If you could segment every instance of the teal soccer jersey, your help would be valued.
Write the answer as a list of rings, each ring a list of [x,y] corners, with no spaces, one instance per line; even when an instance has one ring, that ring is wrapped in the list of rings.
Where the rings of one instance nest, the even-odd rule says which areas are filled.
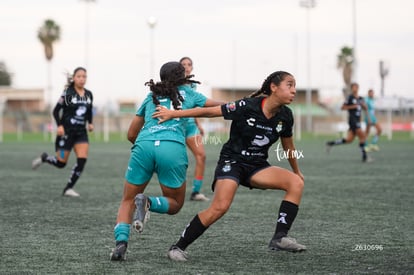
[[[374,99],[366,96],[365,101],[367,108],[367,112],[369,116],[372,125],[376,123],[375,110],[375,106]],[[367,118],[365,119],[366,123],[368,123],[368,119]]]
[[[145,123],[138,136],[137,140],[169,140],[179,142],[185,145],[185,128],[187,120],[186,118],[180,118],[172,119],[161,124],[157,124],[159,120],[152,117],[156,107],[152,100],[152,93],[149,93],[148,95],[137,112],[136,115],[144,117]],[[188,85],[183,85],[178,87],[181,95],[184,99],[182,103],[182,109],[187,109],[204,106],[207,99],[204,95],[194,90]],[[172,102],[168,97],[158,99],[161,105],[169,109],[173,109]]]

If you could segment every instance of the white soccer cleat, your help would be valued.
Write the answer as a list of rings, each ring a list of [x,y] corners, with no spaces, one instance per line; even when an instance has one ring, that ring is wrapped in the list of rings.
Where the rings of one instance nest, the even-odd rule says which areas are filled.
[[[32,161],[32,169],[35,170],[43,163],[41,157],[39,157],[35,159]]]
[[[296,239],[289,237],[286,236],[278,239],[272,239],[269,244],[269,246],[268,246],[270,250],[281,250],[291,252],[299,252],[306,251],[306,246],[305,246],[301,244],[297,243]]]
[[[37,158],[32,161],[32,169],[35,170],[39,167],[40,167],[43,162],[45,162],[46,158],[48,157],[47,153],[42,153],[42,155],[41,156]]]
[[[187,252],[184,251],[177,247],[178,246],[172,245],[167,254],[168,258],[174,261],[183,262],[188,260],[188,256]]]
[[[81,197],[79,196],[81,195],[72,189],[70,188],[66,190],[63,195],[65,196],[72,197]]]
[[[201,193],[196,192],[198,193],[192,193],[190,199],[190,200],[195,201],[209,201],[210,199],[203,194]]]

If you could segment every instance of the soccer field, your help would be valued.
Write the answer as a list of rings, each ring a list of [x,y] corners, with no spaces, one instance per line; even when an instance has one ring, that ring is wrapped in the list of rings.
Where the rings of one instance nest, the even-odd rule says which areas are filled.
[[[305,253],[272,252],[266,248],[275,229],[276,213],[284,193],[280,191],[239,189],[229,212],[187,249],[190,259],[184,263],[171,262],[166,256],[167,250],[178,238],[185,226],[197,212],[208,206],[208,202],[192,202],[187,199],[180,213],[170,216],[153,213],[142,234],[132,232],[126,262],[109,262],[109,254],[114,245],[113,230],[123,187],[123,177],[129,156],[130,145],[127,141],[110,143],[92,142],[86,168],[75,189],[81,194],[80,198],[61,197],[61,193],[75,160],[73,152],[67,165],[62,171],[45,164],[35,171],[31,170],[31,160],[44,151],[51,153],[54,144],[42,142],[21,143],[7,142],[0,145],[0,274],[299,274],[414,274],[414,142],[409,140],[381,141],[381,151],[370,154],[376,161],[362,164],[357,143],[335,147],[328,155],[324,150],[324,139],[309,138],[296,143],[296,148],[304,153],[299,163],[305,178],[305,191],[297,218],[289,234],[308,247]],[[207,162],[203,192],[211,198],[210,184],[221,144],[206,144]],[[155,176],[145,192],[149,195],[161,194]],[[272,164],[289,168],[286,160],[278,160],[276,152],[271,151],[269,160]],[[194,161],[190,153],[189,160],[187,198],[190,194]]]

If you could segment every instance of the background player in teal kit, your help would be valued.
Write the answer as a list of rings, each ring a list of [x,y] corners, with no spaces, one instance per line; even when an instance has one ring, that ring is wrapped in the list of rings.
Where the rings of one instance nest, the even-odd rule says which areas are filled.
[[[373,137],[371,141],[371,143],[367,144],[366,149],[367,152],[374,151],[379,151],[379,148],[377,144],[378,142],[379,137],[382,133],[382,129],[380,125],[377,120],[375,113],[375,105],[374,92],[371,88],[368,92],[368,96],[365,99],[365,103],[367,107],[367,115],[365,116],[366,130],[366,137],[368,141],[368,139],[370,132],[371,126],[375,126],[376,132]]]
[[[207,201],[209,200],[205,195],[200,192],[203,182],[205,167],[206,155],[203,143],[202,141],[203,129],[198,119],[196,118],[188,118],[187,122],[186,131],[186,144],[193,154],[196,162],[195,167],[194,175],[194,179],[192,185],[192,190],[190,200],[195,201]],[[185,69],[186,76],[191,75],[193,68],[193,62],[191,58],[187,57],[182,57],[179,62],[182,64]],[[196,89],[196,83],[189,83],[193,89]]]
[[[111,260],[117,261],[125,260],[131,223],[136,230],[141,233],[150,211],[159,213],[172,215],[178,213],[184,203],[186,186],[186,172],[188,164],[185,140],[185,129],[186,119],[176,119],[162,125],[158,125],[158,119],[152,119],[157,104],[172,109],[185,109],[206,106],[214,106],[218,104],[193,90],[187,83],[197,83],[184,75],[184,67],[178,62],[168,62],[161,67],[160,74],[161,82],[154,83],[152,79],[147,84],[151,91],[138,110],[131,123],[128,133],[128,140],[133,144],[127,170],[125,175],[124,190],[117,217],[116,225],[114,231],[116,246],[111,254]],[[147,196],[143,193],[154,172],[157,173],[163,196]]]

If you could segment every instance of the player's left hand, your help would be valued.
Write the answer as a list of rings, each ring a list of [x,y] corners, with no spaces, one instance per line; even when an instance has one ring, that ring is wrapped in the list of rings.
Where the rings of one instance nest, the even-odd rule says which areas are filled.
[[[304,182],[304,179],[305,181],[304,176],[301,171],[296,172],[296,173]]]
[[[91,132],[95,129],[94,128],[93,124],[88,124],[88,131]]]
[[[172,113],[172,111],[163,106],[159,105],[156,108],[156,112],[153,113],[152,117],[154,118],[158,118],[159,120],[159,124],[172,118],[171,111]]]

